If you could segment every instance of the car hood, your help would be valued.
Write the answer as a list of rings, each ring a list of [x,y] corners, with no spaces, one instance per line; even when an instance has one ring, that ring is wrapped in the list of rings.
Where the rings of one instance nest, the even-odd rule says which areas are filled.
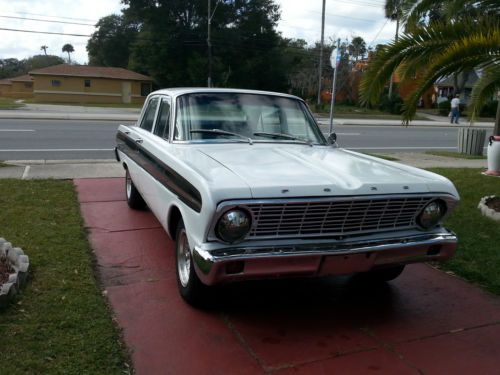
[[[196,146],[199,152],[228,169],[248,186],[254,198],[260,198],[347,195],[388,194],[442,192],[458,195],[453,186],[447,179],[429,172],[346,150],[325,146],[314,146],[291,144],[278,145],[256,143],[252,145],[244,145],[240,144],[208,145]],[[239,185],[242,181],[233,181]],[[225,184],[230,182],[225,178]],[[201,169],[198,164],[196,169]]]

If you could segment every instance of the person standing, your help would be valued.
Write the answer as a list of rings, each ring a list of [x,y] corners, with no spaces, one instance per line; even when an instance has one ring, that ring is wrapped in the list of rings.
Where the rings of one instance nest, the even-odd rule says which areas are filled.
[[[455,99],[454,97],[451,101],[451,123],[459,124],[460,111],[459,107],[460,103],[459,94],[456,94]]]

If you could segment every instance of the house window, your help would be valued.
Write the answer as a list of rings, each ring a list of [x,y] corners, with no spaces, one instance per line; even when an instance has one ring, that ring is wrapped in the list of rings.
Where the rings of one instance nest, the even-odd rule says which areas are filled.
[[[24,84],[25,88],[31,88],[33,87],[33,83],[31,82],[27,82]]]
[[[51,81],[52,87],[60,87],[61,85],[61,81],[59,80],[53,80]]]
[[[149,83],[141,83],[141,96],[145,97],[145,96],[149,95],[150,92],[151,94],[151,84]]]
[[[86,79],[84,82],[84,86],[87,87],[91,87],[91,81],[90,79]]]

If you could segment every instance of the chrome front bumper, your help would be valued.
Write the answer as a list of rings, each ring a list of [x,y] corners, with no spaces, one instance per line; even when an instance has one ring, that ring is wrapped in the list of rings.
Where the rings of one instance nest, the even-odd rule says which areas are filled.
[[[407,234],[394,237],[387,235],[383,238],[370,238],[350,240],[296,241],[295,243],[271,244],[253,241],[252,245],[241,244],[240,246],[218,248],[212,244],[204,244],[193,249],[193,257],[197,274],[203,283],[211,285],[227,281],[278,277],[283,276],[318,276],[347,274],[367,271],[376,268],[419,262],[434,261],[445,261],[454,255],[457,245],[457,236],[443,227],[431,233]]]

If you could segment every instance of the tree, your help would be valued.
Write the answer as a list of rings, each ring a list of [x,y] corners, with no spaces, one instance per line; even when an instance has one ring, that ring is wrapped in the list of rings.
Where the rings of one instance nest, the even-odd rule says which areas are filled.
[[[43,50],[45,55],[47,55],[47,52],[48,46],[44,45],[43,44],[40,48],[40,50]]]
[[[359,61],[358,60],[360,57],[364,57],[367,52],[366,42],[365,42],[363,38],[358,36],[353,38],[350,45],[349,46],[349,51],[350,55],[354,57],[355,61]]]
[[[53,55],[36,55],[24,60],[23,59],[24,71],[27,73],[32,70],[39,69],[46,67],[65,63],[61,57]]]
[[[74,52],[74,48],[71,44],[67,43],[69,44],[65,44],[62,48],[62,52],[67,52],[68,56],[68,62],[71,63],[70,53]]]
[[[385,18],[386,18],[392,21],[396,21],[395,43],[397,42],[399,37],[399,31],[400,21],[402,14],[402,8],[404,0],[386,0],[384,8],[385,14]],[[390,78],[390,83],[388,93],[389,98],[391,98],[393,89],[393,74]]]
[[[64,63],[64,61],[61,57],[52,55],[36,55],[26,59],[20,60],[14,58],[6,59],[0,59],[0,79],[14,77],[26,74],[33,70]]]
[[[13,77],[18,76],[24,74],[24,66],[23,62],[15,58],[8,58],[6,59],[0,59],[0,79]]]
[[[87,48],[89,59],[89,65],[119,67],[128,68],[131,49],[135,41],[138,34],[138,26],[128,20],[122,15],[111,15],[106,17],[101,18],[96,25],[97,31],[93,33],[87,44]]]
[[[128,7],[124,9],[124,18],[137,25],[138,34],[130,46],[131,52],[129,62],[130,68],[152,76],[160,86],[206,86],[208,71],[207,44],[207,0],[159,0],[155,1],[141,0],[122,0]],[[287,75],[282,62],[281,39],[275,28],[280,15],[278,6],[271,0],[236,1],[232,0],[219,0],[212,9],[211,36],[213,56],[213,81],[216,87],[222,85],[261,89],[286,90],[288,85]]]
[[[487,100],[492,98],[500,89],[500,20],[498,16],[500,5],[497,0],[440,0],[436,1],[424,0],[416,0],[417,6],[412,7],[414,13],[404,15],[404,20],[409,20],[420,27],[411,27],[399,40],[389,44],[376,55],[370,64],[361,83],[361,98],[363,103],[376,104],[393,71],[396,70],[403,81],[408,81],[418,74],[417,85],[414,91],[405,99],[403,117],[405,122],[410,121],[414,116],[418,102],[423,93],[439,79],[468,70],[481,69],[483,73],[473,89],[471,107],[473,118]],[[434,21],[420,15],[427,15],[431,8],[425,9],[419,6],[423,3],[431,4],[433,10],[439,4],[447,19]],[[499,99],[494,134],[500,136],[500,101]],[[450,9],[471,9],[471,12],[450,11]]]

